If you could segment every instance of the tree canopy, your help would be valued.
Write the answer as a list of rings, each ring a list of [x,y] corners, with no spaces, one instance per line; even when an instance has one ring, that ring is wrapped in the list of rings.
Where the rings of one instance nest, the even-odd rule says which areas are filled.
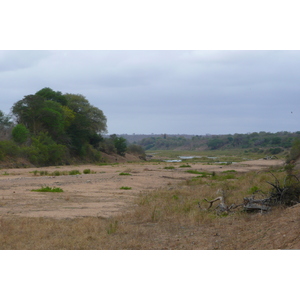
[[[34,94],[28,95],[14,104],[12,108],[12,113],[17,123],[25,126],[33,137],[38,137],[41,133],[45,133],[56,143],[66,146],[72,153],[80,155],[84,153],[83,149],[88,145],[96,146],[101,139],[101,134],[106,132],[106,124],[107,120],[102,110],[90,104],[88,100],[82,95],[69,93],[63,94],[59,91],[56,92],[49,88],[44,88]]]

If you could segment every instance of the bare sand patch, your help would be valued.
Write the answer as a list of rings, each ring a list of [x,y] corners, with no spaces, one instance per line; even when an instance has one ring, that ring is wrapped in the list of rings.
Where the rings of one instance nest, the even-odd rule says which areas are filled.
[[[50,167],[41,168],[7,169],[0,170],[0,217],[14,216],[64,218],[71,218],[91,216],[109,217],[132,208],[135,200],[139,197],[140,193],[164,187],[170,188],[180,182],[196,176],[185,172],[187,168],[180,168],[181,163],[163,163],[137,162],[103,166],[93,165]],[[245,172],[283,165],[285,161],[279,160],[254,160],[230,165],[209,165],[201,163],[191,163],[191,169],[200,171],[217,172],[232,170],[239,172]],[[65,172],[78,169],[82,174],[77,175],[47,176],[40,176],[39,171],[47,171],[49,175],[55,171]],[[63,189],[64,193],[44,193],[31,191],[43,186],[58,187]],[[95,174],[83,174],[83,170],[90,169]],[[163,169],[167,166],[174,166],[176,169]],[[130,190],[124,190],[120,187],[130,187]],[[131,175],[119,175],[123,172]],[[35,175],[34,170],[38,171]]]

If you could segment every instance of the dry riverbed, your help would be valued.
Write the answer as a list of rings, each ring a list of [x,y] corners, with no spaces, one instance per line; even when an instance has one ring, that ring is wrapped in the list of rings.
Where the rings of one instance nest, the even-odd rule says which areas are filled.
[[[169,188],[196,175],[184,172],[188,169],[211,172],[222,172],[228,170],[235,170],[239,172],[245,172],[267,168],[284,164],[282,160],[254,160],[230,165],[208,165],[200,163],[192,163],[190,168],[179,168],[184,163],[160,163],[142,162],[100,166],[94,165],[72,166],[14,169],[0,169],[0,217],[14,216],[35,217],[48,217],[60,219],[90,216],[109,217],[132,208],[140,193],[164,187]],[[40,171],[47,171],[49,175],[56,171],[63,173],[72,170],[79,170],[81,175],[40,176]],[[62,188],[62,193],[33,192],[32,189],[38,189],[45,186]],[[90,169],[92,174],[83,174],[84,169]],[[173,165],[175,169],[164,169]],[[119,175],[123,172],[131,175]],[[121,188],[123,187],[132,188],[127,190]]]

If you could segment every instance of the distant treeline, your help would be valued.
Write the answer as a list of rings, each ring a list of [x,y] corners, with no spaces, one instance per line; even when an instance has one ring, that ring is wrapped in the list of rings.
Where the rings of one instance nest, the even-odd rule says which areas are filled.
[[[292,146],[294,140],[300,137],[300,131],[292,133],[287,131],[274,133],[260,131],[262,132],[257,132],[244,134],[212,135],[186,137],[184,136],[174,136],[165,134],[160,136],[155,136],[147,137],[137,142],[137,144],[145,148],[145,150],[169,150],[176,149],[195,150],[201,148],[206,148],[210,150],[225,149],[235,149],[240,148],[247,149],[251,148],[253,152],[259,151],[263,148],[267,148],[271,149],[271,153],[274,154],[279,153]]]
[[[68,164],[75,160],[88,162],[101,161],[101,151],[110,154],[116,153],[124,156],[127,152],[135,153],[142,156],[144,151],[142,147],[137,145],[128,145],[126,139],[115,135],[111,135],[105,138],[103,134],[107,132],[106,127],[107,120],[101,109],[91,105],[84,95],[67,93],[63,94],[59,91],[54,91],[50,88],[44,88],[34,94],[25,96],[14,104],[11,110],[11,113],[6,115],[0,110],[0,161],[4,161],[16,158],[23,158],[37,166],[64,164]]]

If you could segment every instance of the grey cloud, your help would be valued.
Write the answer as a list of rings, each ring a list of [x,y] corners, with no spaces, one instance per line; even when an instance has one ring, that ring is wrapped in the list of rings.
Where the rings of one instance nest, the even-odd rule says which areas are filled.
[[[300,52],[296,51],[44,51],[5,51],[0,51],[0,110],[6,110],[25,95],[34,93],[45,86],[64,92],[84,94],[92,104],[102,109],[108,120],[108,129],[110,133],[162,133],[191,133],[196,134],[262,131],[299,130],[296,116],[300,114],[299,104]],[[295,111],[293,117],[284,115],[291,110]]]
[[[16,50],[12,51],[4,50],[0,50],[0,72],[15,71],[20,69],[29,68],[39,63],[40,61],[49,57],[50,53],[49,51],[24,51]]]

